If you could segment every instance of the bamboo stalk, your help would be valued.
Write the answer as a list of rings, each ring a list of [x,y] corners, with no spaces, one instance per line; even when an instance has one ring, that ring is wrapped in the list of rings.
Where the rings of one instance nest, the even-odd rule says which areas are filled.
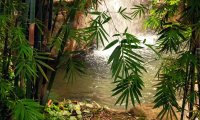
[[[197,77],[198,91],[198,110],[200,110],[200,46],[198,46],[197,50],[196,48],[197,62]]]
[[[52,22],[53,8],[53,0],[50,0],[49,7],[49,13],[48,26],[48,30],[50,31],[52,27]]]
[[[43,44],[43,47],[46,47],[46,45],[49,33],[48,26],[49,6],[49,0],[44,0],[40,3],[42,7],[42,8],[40,12],[41,16],[40,15],[41,19],[40,20],[42,21],[43,25],[43,35],[40,42],[41,47]],[[40,98],[40,104],[41,104],[44,102],[42,101],[45,95],[45,94],[47,83],[46,79],[42,78],[43,79],[39,79],[42,81],[37,83],[39,83],[38,89],[39,88],[38,90],[40,91],[39,100]],[[44,70],[46,74],[47,72],[46,68],[45,67]],[[45,62],[47,62],[46,60]],[[44,103],[43,105],[45,105]]]
[[[59,12],[61,10],[57,10],[55,14],[55,18],[54,18],[52,27],[51,32],[51,34],[52,36],[55,30],[55,26],[58,18]],[[59,0],[58,5],[59,7],[57,8],[61,8],[61,0]]]
[[[30,17],[29,32],[29,43],[33,49],[34,46],[35,40],[34,34],[35,36],[35,15],[36,1],[34,0],[30,0]],[[31,79],[27,80],[26,81],[26,96],[27,98],[31,98],[32,100],[33,96],[33,92],[32,89],[34,87],[33,80]]]
[[[36,26],[35,29],[35,39],[34,48],[35,48],[40,51],[41,51],[42,47],[41,49],[42,45],[41,47],[42,39],[42,35],[41,30],[40,32],[38,26]],[[35,91],[34,94],[34,99],[38,99],[39,98],[38,94],[39,96],[39,92],[41,88],[42,87],[40,83],[41,83],[40,80],[41,82],[43,77],[40,73],[38,76],[40,77],[36,78],[34,90]],[[43,15],[42,11],[43,7],[42,4],[43,6],[42,2],[44,2],[40,0],[36,0],[36,19],[37,19],[42,22],[42,15]]]
[[[183,90],[184,88],[183,96],[182,105],[181,109],[182,107],[181,112],[181,116],[180,120],[184,120],[185,109],[186,103],[188,101],[186,101],[189,89],[190,74],[190,63],[191,62],[187,61],[186,66],[186,78],[184,82],[184,87]],[[189,51],[190,50],[192,49],[192,44],[190,43]]]
[[[3,5],[1,0],[0,2],[0,14],[1,16],[3,9]]]
[[[77,8],[80,2],[80,0],[74,0],[73,9],[72,8],[70,12],[69,13],[69,14],[66,19],[68,22],[66,23],[68,27],[66,27],[63,39],[62,38],[61,48],[55,61],[56,66],[59,64],[59,60],[63,53],[64,49],[65,46],[67,41],[68,41],[70,30],[72,29],[73,25],[72,23],[74,22],[76,11],[77,13]],[[56,73],[58,69],[57,67],[54,69],[56,70],[52,72],[49,82],[45,96],[42,101],[43,103],[41,104],[45,105],[47,102],[49,95],[55,79]]]
[[[0,14],[4,14],[5,12],[5,0],[1,0],[0,5]]]
[[[34,46],[34,40],[35,26],[35,7],[36,3],[35,0],[30,0],[30,18],[29,33],[29,42],[32,47]]]
[[[190,69],[192,70],[190,72],[191,76],[190,74],[191,79],[190,84],[190,95],[189,108],[189,118],[192,118],[193,117],[194,103],[194,95],[193,97],[194,93],[194,89],[195,85],[194,86],[195,82],[195,77],[194,79],[195,72],[194,74],[195,70],[195,65],[193,64],[192,63]],[[192,94],[192,98],[191,96]]]
[[[30,0],[30,23],[34,23],[35,21],[35,11],[36,1],[34,0]]]
[[[31,23],[29,26],[29,42],[32,47],[34,46],[34,39],[35,27],[35,23]]]
[[[7,60],[8,60],[8,31],[5,30],[5,38],[4,43],[3,56],[3,64],[2,68],[3,66],[2,70],[3,74],[3,78],[8,80],[9,75],[8,77],[8,71],[9,67],[8,69],[7,64],[9,64]]]
[[[29,28],[28,24],[28,21],[29,17],[28,19],[29,15],[30,7],[29,9],[30,4],[30,0],[25,0],[25,2],[24,2],[26,5],[25,11],[23,11],[22,16],[23,16],[22,19],[22,28],[27,31],[28,31],[28,26]],[[26,38],[28,39],[28,34],[26,34]]]

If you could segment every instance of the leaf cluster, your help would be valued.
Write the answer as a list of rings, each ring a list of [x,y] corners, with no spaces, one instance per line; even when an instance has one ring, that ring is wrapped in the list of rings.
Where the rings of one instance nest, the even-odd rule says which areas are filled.
[[[82,75],[85,74],[85,66],[84,62],[81,58],[80,55],[81,57],[82,52],[78,51],[68,52],[66,51],[62,57],[60,59],[59,65],[57,67],[61,69],[64,69],[65,71],[65,77],[68,82],[72,82]]]
[[[129,99],[131,99],[133,105],[135,105],[135,101],[140,102],[139,98],[142,96],[140,91],[141,91],[143,86],[143,82],[141,78],[142,71],[146,71],[144,67],[142,66],[143,60],[142,56],[141,56],[136,52],[137,50],[143,48],[139,45],[140,41],[136,37],[130,34],[125,32],[123,33],[124,39],[120,40],[115,40],[113,41],[105,47],[105,50],[108,49],[118,43],[118,45],[114,50],[109,58],[108,63],[109,64],[111,64],[112,76],[114,78],[114,82],[117,86],[112,90],[113,92],[113,96],[120,94],[121,94],[115,104],[119,103],[122,104],[125,100],[126,108],[127,108],[129,103]],[[119,37],[119,34],[114,35]]]
[[[179,62],[172,58],[168,58],[170,59],[165,59],[165,61],[161,66],[160,70],[157,75],[158,83],[156,86],[157,88],[155,96],[154,104],[155,102],[154,108],[157,108],[162,107],[162,109],[160,113],[158,114],[158,118],[163,119],[163,118],[168,119],[178,119],[176,115],[176,109],[180,110],[179,109],[179,104],[178,106],[176,95],[177,97],[177,92],[183,88],[185,79],[186,79],[186,73],[184,67],[179,64]]]
[[[14,117],[15,120],[42,120],[44,118],[43,114],[41,114],[42,107],[36,102],[32,101],[34,100],[26,99],[22,99],[17,101],[16,100],[15,106],[13,111]]]

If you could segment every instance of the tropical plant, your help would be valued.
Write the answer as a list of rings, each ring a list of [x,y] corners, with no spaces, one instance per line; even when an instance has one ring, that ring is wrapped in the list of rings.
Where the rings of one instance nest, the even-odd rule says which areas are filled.
[[[61,68],[65,68],[66,76],[69,81],[74,79],[76,76],[84,73],[84,66],[83,61],[77,59],[77,55],[81,54],[80,51],[76,51],[65,50],[65,46],[70,44],[70,40],[75,40],[79,43],[84,42],[87,46],[96,43],[98,47],[100,43],[105,46],[104,40],[108,41],[108,34],[103,25],[107,23],[112,19],[109,9],[103,12],[96,11],[97,5],[100,1],[96,0],[75,0],[71,2],[60,0],[54,5],[54,1],[38,0],[8,0],[10,1],[2,0],[0,3],[0,56],[1,60],[0,63],[0,110],[2,114],[7,110],[9,114],[1,116],[4,120],[12,116],[16,119],[43,119],[40,113],[41,107],[32,100],[38,100],[45,105],[54,82],[57,70]],[[132,8],[133,12],[128,13],[126,8],[120,7],[117,13],[127,20],[131,20],[137,16],[146,18],[145,24],[146,28],[152,28],[159,34],[158,43],[157,41],[159,53],[173,54],[171,58],[163,59],[163,63],[157,75],[158,79],[157,90],[155,97],[155,104],[154,108],[161,107],[163,108],[158,117],[162,119],[167,117],[167,119],[177,119],[176,115],[176,110],[181,111],[181,119],[184,119],[185,107],[187,103],[189,106],[189,118],[194,118],[193,111],[196,106],[198,110],[200,104],[199,89],[200,91],[199,60],[200,47],[199,36],[200,2],[196,0],[164,0],[161,2],[154,0],[144,6],[143,4],[137,5]],[[140,103],[141,91],[143,87],[143,82],[141,77],[145,69],[143,65],[143,57],[136,52],[142,48],[140,40],[133,35],[128,33],[126,28],[125,33],[120,33],[114,24],[116,32],[114,36],[118,38],[107,45],[105,50],[117,45],[107,62],[111,65],[112,76],[116,85],[113,91],[113,96],[119,95],[116,105],[125,102],[127,109],[130,99],[134,106],[136,102]],[[81,28],[75,28],[74,23],[78,11],[86,14],[95,16],[91,21],[89,27]],[[59,15],[62,15],[64,20],[60,28],[56,31],[56,26]],[[177,101],[176,94],[181,91],[183,98],[181,107]],[[53,59],[48,52],[54,49],[58,50]],[[46,75],[48,70],[51,70],[50,78]],[[52,59],[55,62],[55,66],[50,66]],[[196,84],[199,90],[194,89]],[[23,109],[23,113],[18,111]],[[48,86],[45,92],[45,86]],[[147,45],[152,49],[152,46]]]
[[[40,120],[44,119],[44,117],[42,113],[42,109],[40,105],[32,100],[25,99],[21,99],[21,100],[16,101],[13,112],[15,113],[13,113],[14,115],[14,119],[17,120],[25,120],[29,119],[34,120]]]
[[[103,42],[103,38],[106,38],[106,32],[103,27],[102,24],[107,22],[109,19],[106,15],[102,13],[92,22],[90,27],[83,29],[76,29],[73,23],[74,23],[77,12],[89,13],[88,8],[96,9],[99,1],[95,0],[75,0],[71,2],[67,2],[61,0],[56,3],[52,0],[48,1],[44,0],[40,1],[30,0],[26,1],[20,0],[12,0],[8,1],[4,0],[0,2],[0,37],[1,43],[0,50],[2,61],[0,62],[1,68],[0,90],[2,94],[0,96],[1,100],[0,103],[2,116],[7,110],[10,113],[0,118],[5,119],[12,116],[15,119],[42,119],[40,112],[41,107],[34,100],[39,100],[41,104],[45,105],[47,101],[49,93],[52,87],[57,70],[61,68],[65,68],[67,78],[70,80],[75,78],[77,74],[85,73],[83,69],[84,67],[83,62],[76,57],[82,52],[76,51],[65,51],[65,46],[68,45],[70,39],[76,40],[79,42],[82,40],[89,44],[93,43],[94,40],[99,39]],[[56,29],[57,20],[60,13],[63,13],[64,21],[57,32]],[[57,49],[56,57],[54,59],[50,57],[50,52],[53,48]],[[52,71],[50,77],[47,76],[48,69]],[[55,60],[55,66],[51,66],[51,61]],[[85,37],[78,35],[81,32]],[[45,86],[47,86],[47,90],[45,92]],[[64,61],[65,57],[68,61]],[[27,100],[32,98],[33,100]],[[94,38],[91,34],[93,34]]]
[[[126,106],[127,109],[128,105],[129,99],[131,99],[133,105],[135,105],[135,99],[139,104],[140,102],[139,98],[142,97],[141,92],[143,86],[143,82],[141,78],[142,72],[143,71],[145,71],[145,69],[141,64],[143,63],[142,56],[140,56],[137,52],[136,54],[137,49],[141,49],[142,47],[138,44],[140,44],[140,40],[139,40],[134,36],[130,34],[125,31],[122,36],[125,37],[121,40],[117,40],[119,39],[113,41],[105,47],[105,50],[110,48],[111,47],[116,44],[118,44],[119,45],[115,48],[108,61],[108,64],[112,63],[111,65],[112,75],[114,79],[114,85],[115,83],[117,88],[113,89],[113,96],[120,94],[121,94],[117,101],[116,100],[116,104],[118,103],[122,104],[125,100]],[[117,37],[120,34],[116,34]]]
[[[159,45],[158,49],[161,53],[166,52],[170,57],[170,59],[163,59],[163,63],[157,75],[158,79],[157,90],[154,102],[155,104],[154,109],[162,106],[162,110],[158,116],[161,119],[178,119],[176,116],[176,111],[181,112],[181,120],[184,120],[185,107],[187,103],[189,105],[188,110],[189,116],[186,116],[190,119],[194,119],[195,117],[192,112],[195,108],[199,110],[199,82],[199,40],[199,33],[198,29],[199,15],[200,2],[193,0],[165,0],[160,2],[153,0],[149,8],[149,14],[145,23],[146,27],[155,29],[159,36],[157,44]],[[178,104],[177,94],[181,91],[183,99],[182,105]],[[139,7],[136,11],[140,11]],[[198,85],[198,89],[194,88]]]

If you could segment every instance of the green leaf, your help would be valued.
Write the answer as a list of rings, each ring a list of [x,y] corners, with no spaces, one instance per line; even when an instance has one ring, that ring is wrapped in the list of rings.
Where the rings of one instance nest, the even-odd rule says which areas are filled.
[[[124,8],[120,7],[118,11],[118,12],[123,18],[128,20],[132,20],[132,18],[128,15],[130,14],[126,12],[127,8]]]
[[[121,50],[120,46],[117,46],[112,53],[110,57],[109,56],[108,64],[112,61],[113,61],[114,58],[117,57],[119,58],[120,56],[120,48]]]
[[[160,58],[161,58],[161,54],[158,52],[153,48],[153,45],[148,44],[144,44],[149,48],[155,53],[156,53],[156,55]]]
[[[169,60],[167,64],[162,64],[161,72],[160,70],[158,75],[157,75],[159,80],[157,85],[157,89],[156,91],[154,103],[155,103],[154,108],[157,108],[162,107],[162,109],[158,115],[158,118],[162,119],[162,118],[166,117],[166,119],[172,119],[172,117],[175,119],[177,119],[176,113],[175,113],[174,109],[179,109],[177,101],[176,96],[177,85],[179,84],[186,79],[184,76],[185,74],[186,73],[182,73],[182,70],[178,70],[181,68],[179,67],[177,67],[176,61],[172,60]],[[184,77],[179,77],[181,78],[177,80],[176,81],[176,77],[173,77],[179,75],[179,74]],[[179,73],[180,71],[181,73],[181,74]],[[175,66],[176,64],[176,68]]]
[[[108,22],[112,19],[111,17],[107,17],[103,22],[102,24],[104,24]]]
[[[78,78],[76,77],[82,77],[80,76],[85,74],[85,66],[84,61],[83,61],[78,58],[76,58],[76,55],[78,55],[81,53],[78,51],[74,51],[72,52],[65,52],[65,53],[60,59],[59,66],[58,64],[57,68],[60,68],[65,70],[65,76],[64,76],[67,81],[68,82],[72,82]]]
[[[46,80],[47,82],[48,80],[48,76],[47,78],[46,74],[40,65],[37,64],[37,66],[42,75]]]
[[[54,71],[54,69],[50,66],[44,62],[40,60],[36,60],[37,63],[47,68],[52,71]]]
[[[131,100],[133,105],[135,105],[135,100],[136,98],[136,102],[140,103],[139,97],[141,97],[142,96],[140,91],[141,91],[143,86],[143,82],[141,78],[142,71],[146,71],[142,64],[143,63],[142,58],[143,57],[133,51],[136,49],[140,49],[143,48],[139,46],[140,42],[136,37],[126,32],[127,31],[126,29],[124,34],[122,35],[125,37],[123,38],[120,43],[119,40],[112,41],[109,45],[107,45],[105,49],[108,49],[113,46],[117,43],[121,44],[117,46],[112,53],[108,60],[108,64],[112,64],[111,66],[112,76],[114,79],[114,83],[116,83],[116,87],[112,90],[113,92],[112,96],[114,96],[120,94],[119,98],[117,99],[116,104],[120,102],[120,106],[123,102],[125,102],[125,106],[127,109],[129,102],[127,101]]]
[[[119,42],[118,38],[117,40],[115,40],[108,44],[104,49],[105,50],[110,48],[115,45],[115,44]]]
[[[146,6],[142,4],[138,5],[134,5],[133,9],[132,7],[131,9],[135,10],[131,13],[131,17],[136,18],[137,16],[141,17],[143,15],[144,17],[145,13],[147,13],[148,10]]]
[[[23,100],[18,100],[15,105],[14,108],[13,113],[13,117],[17,120],[40,120],[44,119],[43,115],[41,113],[42,107],[37,103],[32,100],[26,99],[21,99]]]

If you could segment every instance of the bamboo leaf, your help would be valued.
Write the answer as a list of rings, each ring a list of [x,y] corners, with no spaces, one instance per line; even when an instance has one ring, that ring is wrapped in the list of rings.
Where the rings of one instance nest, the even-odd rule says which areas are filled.
[[[49,69],[50,70],[54,71],[54,69],[50,66],[44,62],[40,60],[36,60],[36,62],[45,67]]]
[[[48,80],[48,76],[47,78],[46,74],[40,65],[37,64],[37,66],[42,75],[46,80],[47,82]]]
[[[115,44],[119,42],[118,38],[117,40],[115,40],[108,44],[104,49],[105,50],[110,48],[115,45]]]

